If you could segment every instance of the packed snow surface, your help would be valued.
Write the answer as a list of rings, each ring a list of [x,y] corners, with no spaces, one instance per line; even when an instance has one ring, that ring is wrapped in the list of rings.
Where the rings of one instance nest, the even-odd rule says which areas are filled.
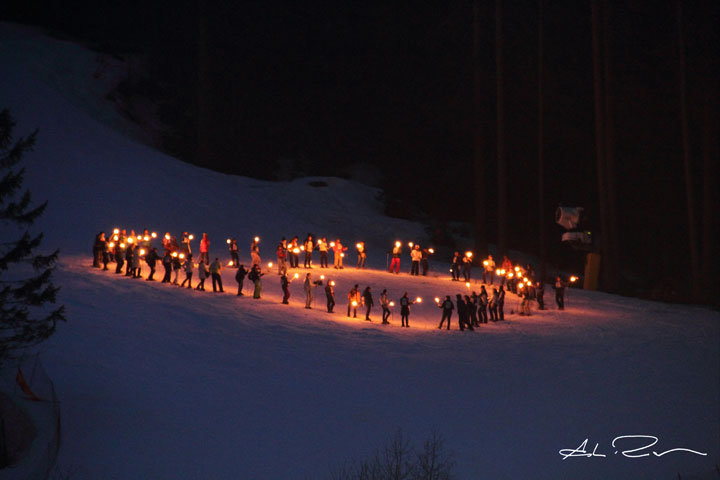
[[[311,187],[308,179],[275,183],[225,175],[187,165],[151,149],[109,128],[92,101],[92,52],[12,25],[0,24],[0,96],[17,120],[17,136],[39,127],[38,147],[26,160],[26,183],[37,201],[49,200],[47,211],[36,227],[45,233],[44,247],[61,247],[62,261],[56,275],[69,320],[43,348],[43,361],[62,401],[63,440],[59,464],[74,479],[268,478],[275,479],[325,478],[345,460],[365,458],[387,443],[398,428],[417,445],[437,431],[454,454],[460,479],[673,479],[680,475],[707,478],[720,462],[720,314],[704,308],[656,303],[571,288],[564,311],[556,310],[549,287],[545,297],[550,309],[525,318],[509,312],[518,308],[518,296],[507,294],[505,321],[484,325],[473,332],[459,332],[455,314],[451,331],[437,330],[440,312],[432,298],[480,289],[475,279],[470,287],[449,281],[447,257],[432,258],[430,277],[410,277],[407,247],[398,276],[385,272],[386,252],[394,240],[425,242],[422,225],[384,217],[374,189],[341,179],[323,178],[327,187]],[[178,235],[184,230],[195,233],[194,250],[203,231],[211,237],[211,257],[229,260],[224,239],[238,237],[241,262],[248,264],[251,237],[259,235],[263,262],[274,261],[273,248],[281,236],[305,236],[307,232],[343,240],[349,247],[344,270],[311,270],[336,281],[336,313],[324,312],[324,293],[318,288],[313,310],[305,310],[301,280],[292,283],[290,305],[282,305],[278,276],[273,271],[264,277],[262,300],[235,296],[234,269],[223,270],[224,293],[200,292],[121,276],[91,268],[91,246],[95,233],[118,226]],[[411,308],[410,329],[400,328],[399,310],[395,310],[389,326],[379,325],[379,307],[372,310],[372,322],[346,316],[346,293],[355,284],[372,287],[376,303],[384,287],[396,303],[404,292],[424,300]],[[353,245],[363,239],[369,246],[369,269],[356,271]],[[587,439],[586,451],[605,456],[562,458],[559,450],[577,448]],[[657,436],[656,446],[630,453],[651,442],[646,438],[612,440],[623,435]],[[673,448],[689,448],[706,456],[681,450],[655,456]]]

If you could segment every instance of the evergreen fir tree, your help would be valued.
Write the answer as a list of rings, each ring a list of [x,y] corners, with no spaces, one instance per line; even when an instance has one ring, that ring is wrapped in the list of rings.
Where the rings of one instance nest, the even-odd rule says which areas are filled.
[[[53,285],[51,277],[59,254],[58,249],[49,255],[36,254],[35,250],[40,246],[43,234],[33,235],[27,230],[44,211],[47,202],[35,207],[31,206],[31,194],[27,189],[20,195],[25,169],[18,167],[24,154],[32,150],[36,140],[37,130],[25,138],[20,138],[13,143],[13,131],[15,124],[8,110],[4,109],[0,113],[0,225],[0,323],[0,365],[14,353],[37,344],[54,334],[58,320],[64,321],[64,306],[54,307],[59,288]]]

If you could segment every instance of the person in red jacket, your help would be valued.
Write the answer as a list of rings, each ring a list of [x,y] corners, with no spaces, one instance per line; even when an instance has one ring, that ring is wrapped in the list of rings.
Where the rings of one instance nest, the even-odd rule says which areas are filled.
[[[206,265],[209,264],[209,257],[208,253],[209,251],[209,245],[210,241],[206,233],[203,233],[202,238],[200,242],[200,254],[199,261],[205,263]]]

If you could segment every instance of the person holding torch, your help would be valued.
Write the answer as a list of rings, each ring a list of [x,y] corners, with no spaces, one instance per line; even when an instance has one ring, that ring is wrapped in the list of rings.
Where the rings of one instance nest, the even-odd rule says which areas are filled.
[[[493,259],[492,255],[488,255],[488,257],[483,263],[483,268],[484,266],[482,281],[483,283],[488,284],[487,280],[489,277],[489,285],[493,285],[494,276],[495,272],[495,263]]]
[[[359,285],[355,284],[353,288],[349,291],[348,296],[348,300],[347,317],[351,317],[350,316],[351,309],[353,312],[353,318],[356,318],[357,314],[357,308],[360,303],[361,299],[359,289]]]
[[[445,300],[440,304],[438,300],[438,306],[442,311],[441,321],[437,329],[442,329],[443,324],[447,319],[447,330],[450,330],[450,322],[453,309],[454,311],[454,306],[450,296],[448,294]]]
[[[411,252],[411,270],[410,274],[415,276],[419,276],[420,264],[421,259],[422,261],[423,253],[420,248],[420,245],[415,244]]]
[[[232,238],[228,248],[231,258],[231,266],[235,268],[237,268],[239,264],[238,251],[237,240],[234,238]]]
[[[400,259],[402,252],[402,245],[400,241],[396,241],[392,249],[391,254],[392,259],[390,264],[389,271],[390,273],[394,273],[399,274],[400,264]]]
[[[406,327],[409,328],[409,322],[410,306],[415,302],[411,302],[406,291],[399,301],[401,306],[401,317],[402,327]]]
[[[328,313],[332,313],[335,305],[334,290],[334,281],[328,280],[325,287],[325,291],[327,302],[327,309]]]
[[[334,254],[334,269],[343,269],[343,262],[344,252],[348,249],[342,245],[339,238],[334,242],[334,245],[332,246]]]

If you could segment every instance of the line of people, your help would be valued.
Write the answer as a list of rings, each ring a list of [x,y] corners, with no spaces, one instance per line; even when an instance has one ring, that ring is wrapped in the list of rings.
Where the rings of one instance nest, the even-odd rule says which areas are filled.
[[[162,282],[192,289],[192,277],[197,267],[199,282],[194,289],[204,291],[206,278],[212,278],[213,291],[224,292],[221,273],[224,264],[217,258],[209,264],[209,237],[204,233],[200,242],[200,254],[197,265],[193,260],[191,245],[194,236],[183,231],[180,244],[167,232],[162,239],[164,253],[162,258],[150,242],[158,236],[145,229],[142,235],[136,235],[133,229],[128,236],[125,229],[116,229],[108,239],[103,231],[97,234],[93,248],[93,266],[107,270],[109,261],[117,262],[115,272],[120,274],[125,265],[125,275],[134,278],[141,278],[141,259],[151,268],[147,280],[153,281],[157,262],[161,261],[165,271]],[[530,301],[537,300],[539,310],[544,309],[544,282],[534,282],[534,273],[529,264],[525,267],[515,266],[505,256],[501,268],[497,270],[491,254],[483,263],[483,282],[492,285],[496,273],[500,281],[499,290],[494,288],[490,299],[483,284],[480,295],[457,295],[458,322],[462,329],[471,329],[482,323],[504,319],[505,288],[522,297],[519,315],[530,315]],[[328,242],[324,237],[316,241],[309,233],[302,245],[298,247],[298,237],[294,237],[288,242],[283,237],[276,250],[284,304],[288,302],[290,281],[287,276],[288,262],[291,268],[298,268],[300,250],[305,252],[305,268],[312,268],[312,252],[317,249],[320,253],[321,267],[328,268],[327,253],[332,250],[335,255],[335,268],[343,268],[342,261],[346,249],[339,240]],[[259,251],[259,238],[255,237],[250,248],[252,261],[249,270],[239,263],[236,239],[227,239],[232,260],[228,264],[238,269],[235,278],[238,284],[238,295],[242,296],[243,284],[246,277],[253,283],[253,298],[261,298],[263,273]],[[453,280],[459,280],[459,271],[468,282],[471,277],[472,251],[462,255],[455,251],[451,271]],[[366,307],[366,320],[374,303],[369,287],[362,294],[352,289],[348,296],[348,317],[352,309],[355,317],[358,305]],[[413,256],[411,274],[418,275],[421,263],[424,276],[427,272],[427,255],[434,253],[432,249],[420,249],[420,245],[414,245],[411,252]],[[561,311],[564,307],[564,292],[568,284],[558,276],[554,285],[556,302]],[[311,308],[314,287],[322,286],[322,280],[313,283],[309,272],[305,277],[306,308]],[[414,303],[405,296],[400,299],[402,325],[409,326],[409,307]],[[357,269],[364,269],[367,256],[364,241],[356,244],[358,253]],[[393,260],[389,270],[398,273],[401,244],[397,241],[392,252]],[[325,288],[329,313],[334,309],[334,282],[328,282]],[[383,315],[383,324],[387,322],[390,303],[385,289],[380,298]],[[444,309],[440,328],[446,320],[449,328],[448,298],[437,305]],[[185,274],[185,279],[178,284],[181,269]]]

